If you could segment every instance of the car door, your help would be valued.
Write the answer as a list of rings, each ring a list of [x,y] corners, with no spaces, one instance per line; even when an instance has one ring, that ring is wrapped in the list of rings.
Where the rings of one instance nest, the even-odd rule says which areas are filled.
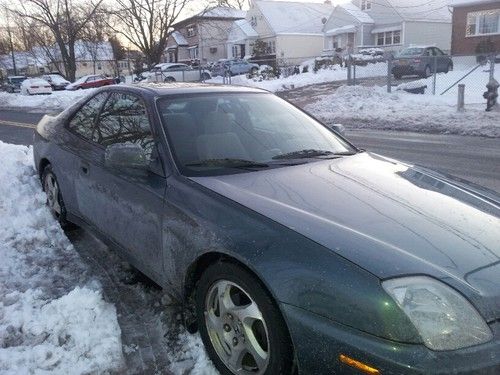
[[[92,142],[96,152],[103,157],[83,158],[79,178],[77,197],[79,210],[85,219],[107,237],[122,247],[137,267],[154,279],[159,280],[162,274],[161,229],[163,214],[163,201],[166,185],[166,179],[162,171],[158,148],[158,137],[154,135],[149,114],[151,112],[140,97],[130,92],[120,90],[111,92],[99,115],[92,133]],[[151,162],[152,170],[138,170],[131,168],[117,168],[106,165],[105,160],[106,147],[117,144],[127,145],[131,143],[141,145]]]
[[[445,72],[448,66],[448,57],[439,49],[435,47],[433,48],[437,61],[437,72]]]

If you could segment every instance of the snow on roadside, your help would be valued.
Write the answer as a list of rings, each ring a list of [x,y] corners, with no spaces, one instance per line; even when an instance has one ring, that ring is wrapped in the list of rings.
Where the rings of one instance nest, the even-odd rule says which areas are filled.
[[[116,372],[124,368],[120,331],[114,305],[103,301],[100,285],[88,274],[87,269],[56,221],[51,216],[44,203],[45,197],[33,167],[32,152],[28,147],[11,145],[0,142],[0,154],[3,162],[0,171],[0,294],[0,374],[44,373],[59,374],[78,374]]]
[[[231,77],[231,85],[237,85],[248,86],[260,88],[273,92],[277,92],[293,88],[297,88],[309,85],[333,81],[343,81],[347,80],[347,69],[337,65],[329,69],[322,69],[315,73],[311,71],[283,78],[267,80],[250,79],[243,75]],[[358,78],[379,77],[387,76],[387,63],[383,62],[381,63],[369,64],[366,66],[356,66],[356,74]],[[210,83],[223,84],[223,77],[216,77],[206,82]]]
[[[387,93],[385,87],[342,86],[331,94],[323,96],[320,100],[305,107],[306,110],[326,123],[342,123],[350,128],[362,128],[396,130],[449,134],[470,135],[493,137],[500,137],[500,130],[499,111],[485,112],[485,105],[466,105],[465,112],[457,112],[455,105],[450,105],[448,100],[437,96],[409,94],[402,91]]]
[[[65,90],[52,92],[50,95],[37,95],[29,96],[18,93],[13,94],[5,92],[0,92],[0,109],[11,109],[22,108],[33,109],[45,111],[47,110],[52,111],[52,110],[59,111],[64,109],[84,97],[91,94],[96,89],[88,89],[84,90],[68,91]]]

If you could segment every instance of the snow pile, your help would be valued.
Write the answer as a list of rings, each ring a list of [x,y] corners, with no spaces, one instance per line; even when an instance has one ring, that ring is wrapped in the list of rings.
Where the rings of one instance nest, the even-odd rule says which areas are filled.
[[[21,374],[30,373],[75,374],[102,373],[122,370],[123,364],[120,331],[114,306],[104,301],[100,292],[101,286],[89,276],[86,268],[58,224],[52,217],[45,205],[45,196],[41,189],[33,164],[32,151],[26,147],[10,145],[0,142],[0,154],[2,158],[2,167],[0,171],[0,272],[0,374]]]
[[[0,109],[5,109],[22,108],[42,110],[62,110],[84,97],[93,93],[96,89],[86,89],[88,90],[65,91],[55,91],[48,95],[43,95],[27,96],[16,93],[13,94],[5,92],[0,92]]]
[[[235,76],[231,78],[231,84],[261,88],[272,92],[276,92],[305,86],[315,84],[333,81],[343,81],[347,80],[347,68],[337,65],[329,69],[322,69],[315,73],[310,70],[308,72],[289,76],[290,77],[267,80],[250,79],[243,75]],[[356,66],[356,78],[382,77],[387,75],[387,63],[381,63],[369,64],[366,66]],[[220,76],[207,81],[209,83],[223,84],[223,78]]]
[[[400,130],[420,132],[468,135],[477,135],[491,137],[500,137],[500,124],[498,112],[485,112],[485,105],[466,105],[465,112],[457,112],[456,105],[451,105],[448,99],[437,96],[408,94],[402,91],[387,93],[384,87],[342,86],[331,94],[321,97],[319,101],[306,106],[306,110],[327,123],[336,123],[340,122],[351,128],[366,128]]]

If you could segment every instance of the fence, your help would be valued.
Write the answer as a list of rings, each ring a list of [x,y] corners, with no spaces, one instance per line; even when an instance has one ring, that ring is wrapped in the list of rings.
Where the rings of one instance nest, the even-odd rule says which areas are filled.
[[[410,93],[432,95],[441,100],[457,103],[459,98],[463,101],[458,105],[473,104],[485,104],[484,94],[487,90],[487,85],[494,79],[500,82],[500,56],[491,55],[487,56],[482,55],[466,56],[443,56],[393,58],[392,56],[378,61],[384,64],[386,69],[384,77],[368,77],[362,73],[366,66],[366,61],[361,61],[351,57],[348,61],[347,84],[370,86],[375,85],[386,86],[388,92],[405,91]]]

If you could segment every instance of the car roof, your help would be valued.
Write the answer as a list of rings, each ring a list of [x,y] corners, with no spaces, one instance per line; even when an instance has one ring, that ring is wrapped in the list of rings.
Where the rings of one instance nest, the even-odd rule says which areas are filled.
[[[170,95],[187,94],[210,93],[268,93],[268,91],[260,89],[243,86],[230,85],[232,86],[215,84],[193,83],[176,82],[172,83],[141,83],[143,82],[131,85],[120,85],[117,87],[122,87],[130,89],[147,91],[158,96]]]

